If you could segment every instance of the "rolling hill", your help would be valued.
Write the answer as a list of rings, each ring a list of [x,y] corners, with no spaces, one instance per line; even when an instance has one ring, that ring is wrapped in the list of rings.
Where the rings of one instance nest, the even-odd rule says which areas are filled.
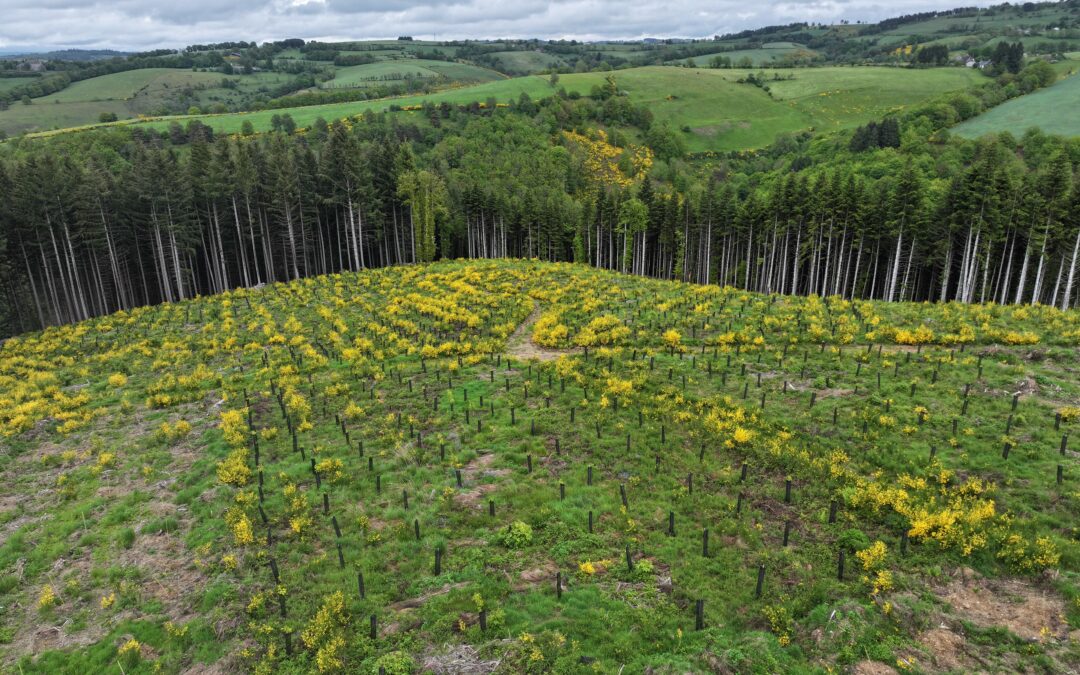
[[[96,123],[102,113],[111,113],[122,119],[141,115],[160,114],[163,108],[179,106],[208,106],[218,103],[227,106],[289,79],[289,75],[269,72],[242,76],[227,76],[213,72],[200,72],[168,68],[145,68],[95,77],[77,82],[56,93],[34,99],[31,105],[16,104],[0,112],[0,128],[11,135],[26,131],[74,127]],[[232,83],[229,87],[222,86],[225,81]]]
[[[770,91],[737,81],[756,71],[651,66],[614,72],[618,87],[637,104],[648,105],[657,119],[681,130],[691,151],[722,151],[763,147],[774,141],[776,134],[811,129],[835,130],[852,127],[942,93],[961,89],[984,81],[982,75],[970,69],[955,68],[919,70],[878,67],[853,68],[773,69],[768,74],[794,78],[768,82]],[[503,102],[515,99],[523,92],[535,98],[555,93],[546,77],[529,76],[452,89],[428,95],[233,114],[164,118],[142,123],[163,130],[170,122],[197,119],[224,133],[238,133],[244,121],[250,121],[256,130],[268,130],[273,115],[290,114],[300,127],[311,125],[318,116],[330,121],[372,110],[421,105],[424,101],[456,103],[483,102],[490,98]],[[603,84],[606,72],[561,75],[558,86],[587,95],[594,86]]]
[[[1068,671],[1075,658],[1075,458],[1065,445],[1080,429],[1076,346],[1058,328],[1080,328],[1080,315],[1047,307],[869,302],[778,296],[627,276],[577,265],[502,260],[454,261],[343,273],[150,307],[24,335],[0,345],[0,472],[6,489],[0,500],[0,666],[19,673],[344,672],[375,673],[880,672],[899,662],[913,669]],[[925,331],[928,325],[968,328],[970,337]],[[1039,345],[1015,345],[1007,337],[1021,333]]]

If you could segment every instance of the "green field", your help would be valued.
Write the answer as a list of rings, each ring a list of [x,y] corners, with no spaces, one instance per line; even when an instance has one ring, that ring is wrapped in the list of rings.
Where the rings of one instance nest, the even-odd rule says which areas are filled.
[[[760,49],[742,49],[711,53],[671,62],[673,64],[685,64],[692,60],[699,67],[707,67],[713,57],[725,57],[730,59],[733,65],[748,57],[755,67],[765,65],[777,61],[787,55],[802,55],[810,57],[816,56],[816,52],[809,50],[805,46],[790,42],[764,43]]]
[[[34,82],[35,78],[21,77],[9,77],[5,78],[0,78],[0,93],[3,93],[15,88]]]
[[[384,60],[362,65],[337,68],[334,79],[325,82],[320,85],[324,89],[370,87],[407,78],[428,79],[445,78],[450,81],[461,83],[476,83],[502,79],[504,76],[492,70],[473,65],[443,61],[407,58]]]
[[[497,70],[510,74],[527,74],[539,72],[550,68],[565,65],[564,61],[556,55],[531,50],[527,51],[519,51],[494,52],[490,56],[497,60]]]
[[[96,123],[103,112],[115,113],[120,119],[159,113],[163,105],[199,106],[204,110],[217,103],[229,106],[241,105],[253,96],[266,94],[272,86],[286,82],[292,77],[282,73],[264,72],[241,76],[225,76],[219,73],[160,68],[121,72],[79,81],[56,93],[35,99],[30,106],[17,104],[0,113],[0,128],[10,134],[80,126]],[[225,78],[237,83],[232,89],[220,85]]]
[[[184,123],[191,119],[198,119],[221,132],[230,133],[239,132],[244,121],[250,121],[257,131],[269,130],[273,115],[290,114],[299,126],[308,126],[320,117],[330,121],[360,114],[368,110],[385,111],[392,105],[407,106],[418,105],[426,101],[462,104],[495,98],[499,101],[506,101],[525,92],[532,96],[550,95],[553,91],[546,78],[533,76],[529,77],[499,80],[476,85],[461,87],[426,95],[414,95],[375,100],[311,106],[232,114],[192,116],[172,116],[139,123],[163,130],[173,121]]]
[[[635,102],[647,104],[658,120],[667,121],[677,127],[690,126],[686,144],[692,151],[755,148],[770,144],[777,134],[812,128],[829,131],[851,127],[944,92],[963,88],[985,81],[981,74],[958,68],[921,70],[869,67],[858,68],[836,67],[768,70],[767,75],[794,76],[793,80],[769,82],[772,98],[759,88],[736,82],[754,71],[649,67],[620,71],[616,77],[619,87],[625,90]],[[597,79],[591,75],[565,75],[559,82],[585,89]]]
[[[962,68],[913,70],[883,67],[784,69],[769,70],[767,74],[794,75],[795,80],[771,82],[772,98],[760,88],[735,82],[753,71],[697,69],[655,66],[616,71],[617,85],[637,104],[648,105],[658,121],[666,121],[683,131],[690,151],[721,151],[762,147],[774,141],[777,134],[810,129],[832,130],[852,127],[947,91],[960,89],[985,81],[981,73]],[[460,104],[493,98],[502,103],[516,98],[524,91],[534,98],[552,95],[553,90],[545,77],[527,76],[443,91],[435,94],[257,112],[207,116],[197,118],[224,133],[238,133],[244,121],[250,121],[256,130],[268,130],[272,116],[288,112],[300,126],[310,126],[319,116],[329,121],[362,113],[367,110],[385,111],[390,105],[411,106],[427,101]],[[604,81],[605,72],[561,75],[558,86],[585,94]],[[173,120],[183,123],[191,117],[183,116],[145,122],[155,128],[164,129]]]
[[[437,78],[440,74],[413,59],[378,61],[374,63],[336,68],[334,79],[321,83],[320,88],[363,87],[383,83],[389,78],[406,77],[433,79]]]
[[[1080,136],[1080,85],[1080,75],[1071,75],[1049,87],[1006,102],[958,125],[952,131],[961,137],[972,138],[991,133],[1009,132],[1016,136],[1022,135],[1028,128],[1037,127],[1048,133],[1069,136]]]
[[[36,100],[35,103],[48,104],[55,102],[63,103],[93,101],[118,100],[127,100],[140,96],[152,96],[164,90],[176,89],[199,84],[212,85],[220,83],[223,77],[220,73],[198,72],[187,70],[160,68],[148,68],[105,75],[73,83],[63,90]]]
[[[716,76],[717,71],[666,67],[647,67],[622,71],[616,74],[616,83],[636,104],[648,106],[658,122],[667,122],[677,129],[689,126],[690,132],[682,131],[690,151],[729,150],[762,147],[773,142],[777,133],[811,127],[811,121],[797,109],[773,101],[759,88]],[[560,84],[587,93],[593,85],[600,84],[602,78],[594,74],[561,76]]]
[[[768,73],[793,74],[795,79],[768,83],[774,98],[801,111],[809,117],[816,129],[828,131],[851,127],[892,112],[897,112],[932,97],[951,91],[979,85],[989,81],[981,73],[965,68],[945,68],[922,70],[881,67],[824,67],[820,68],[768,71]],[[722,77],[736,77],[736,71],[711,71]]]
[[[833,673],[1067,673],[1080,661],[1080,599],[1076,436],[1080,433],[1079,313],[1047,307],[877,302],[770,295],[629,276],[568,263],[452,261],[344,273],[149,307],[20,336],[0,344],[0,636],[0,669],[23,675],[197,673],[517,674]]]

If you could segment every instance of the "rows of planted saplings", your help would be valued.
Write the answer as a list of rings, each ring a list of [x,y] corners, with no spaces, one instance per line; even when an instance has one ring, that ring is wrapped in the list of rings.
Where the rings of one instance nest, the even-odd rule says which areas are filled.
[[[218,431],[211,433],[216,478],[231,488],[194,507],[199,518],[220,518],[220,554],[247,591],[244,654],[255,670],[305,662],[322,671],[346,668],[405,673],[426,645],[465,640],[493,652],[512,670],[569,670],[645,660],[651,653],[699,654],[711,629],[731,624],[774,632],[777,646],[800,640],[799,623],[824,599],[848,596],[881,608],[876,620],[885,625],[896,585],[925,567],[957,563],[1028,573],[1059,564],[1055,530],[1073,508],[1067,436],[1077,412],[1013,394],[1019,373],[1032,366],[1014,352],[977,347],[991,332],[1012,331],[1030,343],[1023,322],[1039,319],[1075,326],[1071,314],[992,308],[934,308],[939,334],[910,325],[902,310],[879,317],[880,305],[747,295],[729,290],[638,280],[567,265],[452,263],[315,279],[98,320],[97,330],[61,329],[46,338],[56,361],[90,351],[100,338],[125,346],[100,361],[102,373],[167,367],[182,375],[160,377],[145,387],[145,405],[161,409],[225,393]],[[531,311],[535,300],[543,315],[533,335],[577,350],[545,364],[508,358],[500,352],[507,337]],[[994,501],[1003,498],[1013,517],[1005,517]],[[963,327],[978,319],[982,337]]]
[[[270,464],[281,498],[258,512],[271,550],[267,562],[275,585],[281,581],[278,557],[289,557],[290,536],[315,528],[308,554],[317,553],[328,584],[353,586],[341,611],[369,618],[369,638],[378,642],[381,612],[400,631],[393,604],[466,578],[470,583],[451,592],[430,621],[436,630],[498,629],[506,620],[505,608],[490,622],[489,613],[516,602],[506,581],[488,579],[490,561],[459,555],[454,534],[482,532],[502,548],[551,549],[565,536],[581,547],[564,553],[544,580],[556,601],[608,572],[624,582],[648,583],[665,573],[673,607],[692,609],[685,618],[673,611],[668,622],[703,626],[707,612],[728,618],[755,601],[783,640],[789,640],[794,585],[847,584],[881,598],[892,588],[889,562],[901,566],[905,555],[961,554],[973,537],[1011,566],[1028,570],[1056,562],[1049,541],[1034,541],[1007,548],[1014,532],[998,523],[980,480],[957,481],[948,468],[970,442],[981,470],[988,459],[978,442],[1011,434],[1020,397],[972,396],[972,384],[993,382],[981,357],[964,357],[965,349],[893,352],[872,344],[863,349],[817,346],[770,350],[761,345],[709,350],[709,331],[703,328],[701,345],[684,344],[667,330],[668,351],[604,350],[548,364],[514,364],[495,354],[473,364],[407,359],[388,364],[381,378],[356,381],[361,401],[322,401],[335,415],[332,433],[316,434],[308,458],[303,433],[295,432],[287,397],[270,387],[290,439]],[[1040,466],[1048,489],[1064,477],[1059,454],[1027,451],[1024,464]],[[952,531],[931,508],[939,491],[949,496],[965,523]],[[329,662],[345,657],[330,635],[324,643],[303,642]],[[799,433],[810,431],[863,455],[855,460]],[[481,452],[495,454],[496,480],[473,468]],[[865,482],[856,467],[892,470],[887,481]],[[667,649],[673,625],[658,624],[653,644]],[[974,433],[970,424],[1003,417],[1003,428]],[[924,456],[903,450],[903,437],[927,445]],[[879,544],[849,525],[869,519]],[[1061,432],[1061,418],[1046,410],[1033,410]],[[478,492],[482,498],[460,504],[454,496]],[[261,423],[251,419],[247,433],[256,440]],[[888,492],[899,474],[903,497]],[[1014,441],[1001,446],[1001,461],[1007,461]],[[942,411],[933,415],[921,402],[930,400]],[[301,563],[293,573],[305,577],[312,571]],[[260,475],[261,493],[267,490],[265,467]],[[770,567],[782,581],[770,587]],[[311,400],[325,399],[309,384]],[[491,492],[478,488],[487,482],[498,483]],[[285,632],[284,654],[294,648]],[[512,628],[528,630],[528,617]],[[901,560],[890,561],[890,544]]]

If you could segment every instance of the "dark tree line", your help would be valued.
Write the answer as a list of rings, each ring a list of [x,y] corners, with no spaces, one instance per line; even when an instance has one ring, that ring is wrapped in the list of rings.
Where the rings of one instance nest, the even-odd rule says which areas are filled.
[[[849,146],[851,150],[857,152],[872,148],[899,148],[901,139],[899,121],[894,117],[888,117],[880,122],[872,121],[866,125],[858,127],[853,134]]]
[[[577,261],[619,271],[762,291],[896,300],[1036,302],[1075,307],[1080,236],[1079,143],[1032,134],[1016,139],[927,141],[936,132],[936,103],[900,125],[876,124],[878,141],[853,154],[852,136],[786,139],[765,153],[731,157],[707,170],[634,147],[622,130],[651,123],[649,116],[613,103],[619,96],[553,97],[539,101],[521,99],[509,108],[429,106],[425,124],[400,123],[393,114],[227,139],[200,125],[161,134],[134,129],[111,129],[43,143],[19,142],[0,161],[1,320],[9,333],[124,309],[312,275],[453,257],[523,257]],[[639,126],[637,137],[664,139]]]

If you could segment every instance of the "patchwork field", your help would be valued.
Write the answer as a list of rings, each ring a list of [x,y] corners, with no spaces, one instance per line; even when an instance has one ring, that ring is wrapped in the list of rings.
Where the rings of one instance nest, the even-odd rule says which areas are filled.
[[[983,82],[986,78],[970,69],[953,68],[917,70],[882,67],[770,69],[767,75],[794,76],[793,80],[769,81],[771,95],[760,88],[736,81],[758,71],[698,69],[655,66],[615,71],[617,86],[637,104],[648,105],[657,119],[682,130],[691,151],[721,151],[762,147],[774,142],[776,134],[814,128],[824,130],[848,128],[948,91],[957,90]],[[310,125],[318,116],[330,120],[359,114],[366,110],[386,110],[392,105],[415,106],[427,101],[456,103],[483,102],[490,98],[503,102],[518,98],[523,91],[535,99],[555,93],[545,76],[525,76],[443,91],[434,94],[269,111],[200,117],[202,121],[223,132],[237,133],[246,119],[258,130],[269,129],[272,115],[288,112],[300,126]],[[604,82],[605,72],[560,75],[559,87],[585,94]],[[169,118],[147,123],[156,128],[166,128]],[[190,117],[177,117],[181,124]]]
[[[770,296],[617,275],[573,265],[506,261],[441,263],[330,276],[124,313],[9,340],[0,349],[0,468],[6,488],[0,503],[0,656],[6,671],[31,673],[246,671],[263,672],[718,672],[1067,671],[1080,662],[1080,646],[1068,636],[1080,623],[1075,436],[1080,429],[1080,314],[1041,306],[891,304]]]

